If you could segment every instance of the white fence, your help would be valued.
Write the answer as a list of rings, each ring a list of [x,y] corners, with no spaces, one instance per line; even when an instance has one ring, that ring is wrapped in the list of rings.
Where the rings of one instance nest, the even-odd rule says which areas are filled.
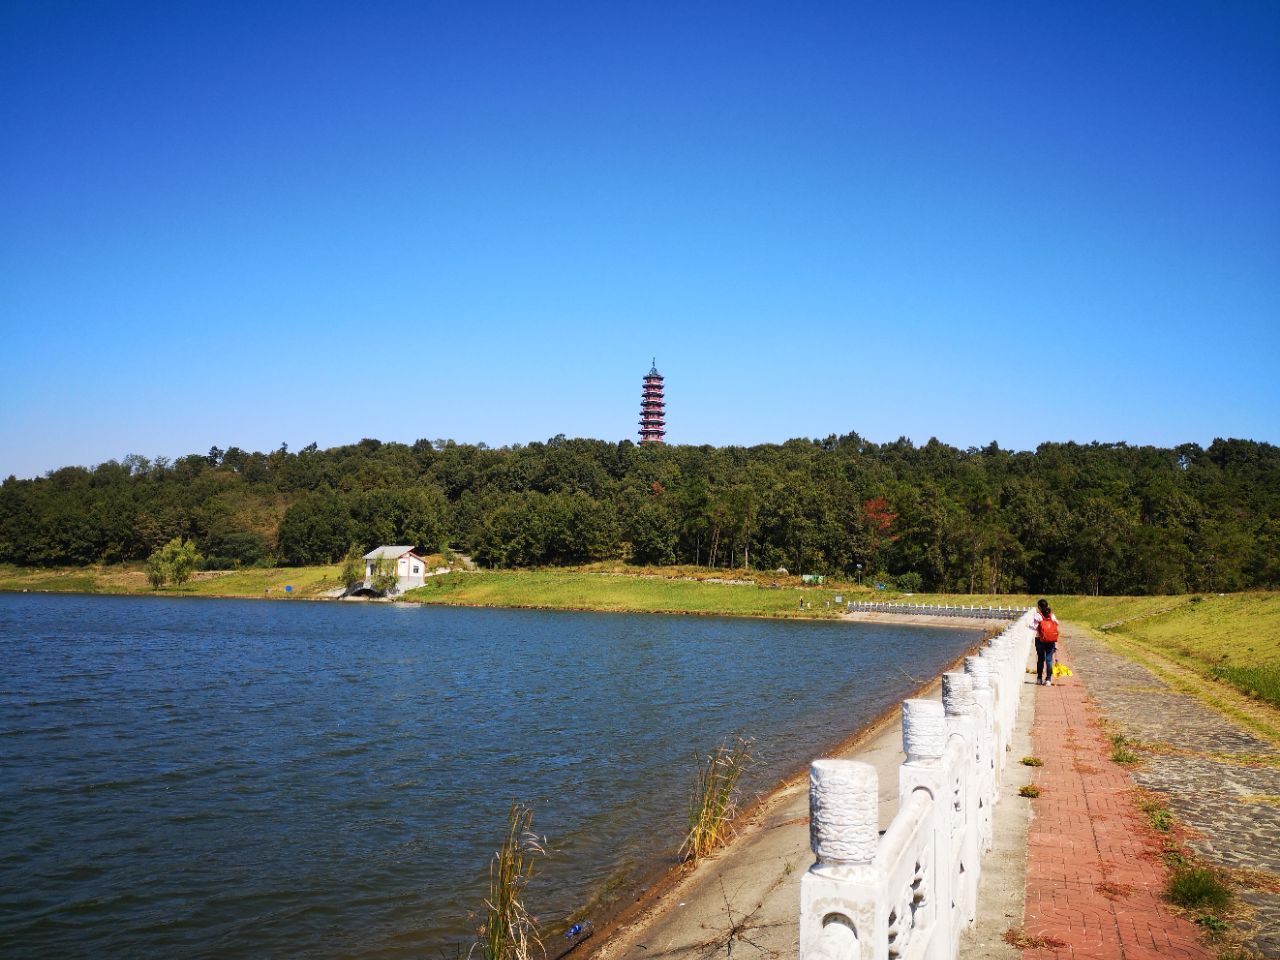
[[[846,608],[851,612],[887,613],[989,619],[1002,619],[1015,620],[1022,616],[1026,608],[1020,607],[949,605],[945,604],[920,604],[900,602],[877,602],[849,601]]]
[[[992,843],[992,813],[1006,761],[1033,634],[1029,627],[1032,611],[1023,610],[1016,621],[964,662],[964,672],[944,673],[941,701],[918,699],[903,701],[902,720],[905,760],[899,769],[899,809],[882,837],[879,833],[877,773],[872,766],[855,760],[819,759],[812,764],[810,786],[811,844],[817,859],[801,881],[800,960],[955,960],[961,931],[974,920],[981,859]]]

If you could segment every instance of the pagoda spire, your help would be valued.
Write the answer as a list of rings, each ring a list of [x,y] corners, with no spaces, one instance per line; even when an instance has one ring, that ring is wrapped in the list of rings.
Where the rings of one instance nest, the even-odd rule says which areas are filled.
[[[665,435],[664,377],[657,370],[655,356],[648,374],[644,377],[642,394],[639,437],[641,443],[663,443]]]

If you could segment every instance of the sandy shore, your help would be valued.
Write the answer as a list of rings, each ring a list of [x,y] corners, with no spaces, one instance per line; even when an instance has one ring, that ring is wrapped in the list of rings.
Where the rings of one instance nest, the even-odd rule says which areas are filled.
[[[671,876],[582,947],[584,952],[599,960],[671,958],[706,960],[712,956],[778,958],[797,956],[799,881],[814,859],[809,844],[807,772],[788,782],[755,809],[732,843],[716,855],[681,874]],[[995,849],[984,859],[978,922],[963,938],[961,956],[991,960],[1017,957],[1019,952],[1002,941],[1002,932],[1021,923],[1025,890],[1027,803],[1018,799],[1017,790],[1028,781],[1027,769],[1010,761],[995,815]],[[835,754],[873,764],[879,776],[879,807],[882,830],[897,811],[897,771],[903,760],[900,712],[896,710]],[[1023,696],[1012,756],[1021,756],[1029,737],[1034,697]],[[937,697],[939,682],[935,681],[917,695]],[[973,625],[953,618],[938,618],[941,626]]]

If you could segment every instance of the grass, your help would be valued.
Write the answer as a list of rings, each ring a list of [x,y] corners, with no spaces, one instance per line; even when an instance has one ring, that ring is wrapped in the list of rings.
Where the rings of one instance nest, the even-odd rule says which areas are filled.
[[[1171,870],[1165,894],[1171,902],[1187,909],[1220,912],[1229,907],[1233,896],[1231,888],[1215,870],[1198,866],[1189,865],[1176,867]]]
[[[1213,666],[1210,672],[1215,679],[1223,680],[1231,684],[1251,698],[1257,699],[1276,707],[1280,707],[1280,667],[1274,666]]]
[[[24,568],[0,564],[0,590],[105,594],[137,594],[254,597],[312,597],[340,585],[340,564],[291,568],[244,568],[233,571],[200,571],[187,583],[154,591],[150,588],[141,564],[93,565],[75,568]],[[286,595],[285,585],[293,586],[294,590]]]
[[[699,758],[698,778],[690,797],[688,813],[688,830],[680,853],[686,861],[696,861],[704,857],[728,839],[735,807],[737,787],[742,774],[751,762],[748,742],[740,737],[731,743],[723,742],[707,755]]]
[[[179,587],[167,588],[160,593],[205,596],[281,597],[285,596],[310,597],[340,586],[341,565],[291,568],[247,568],[236,571],[200,573],[190,582]],[[293,586],[293,592],[286,594],[285,586]]]
[[[1160,832],[1167,832],[1171,830],[1172,826],[1172,819],[1171,815],[1167,809],[1153,809],[1145,811],[1147,816],[1148,821],[1152,828]]]
[[[1152,828],[1158,832],[1167,833],[1171,831],[1173,826],[1173,817],[1161,798],[1151,793],[1139,792],[1137,799],[1137,804]]]
[[[1240,594],[1140,599],[1152,601],[1155,608],[1143,614],[1146,604],[1132,604],[1128,617],[1108,621],[1105,617],[1121,612],[1120,606],[1112,606],[1105,615],[1079,602],[1087,597],[1063,602],[1063,606],[1081,605],[1080,621],[1103,631],[1107,639],[1122,650],[1137,650],[1149,658],[1170,662],[1189,669],[1202,677],[1224,683],[1253,699],[1274,708],[1280,706],[1280,646],[1272,641],[1280,632],[1280,592],[1249,592]],[[1155,601],[1164,602],[1162,610]]]
[[[621,612],[661,612],[736,616],[837,618],[842,609],[827,605],[840,590],[829,588],[769,588],[750,583],[724,583],[653,576],[622,576],[609,573],[548,570],[502,570],[449,574],[429,579],[425,586],[405,593],[405,601],[481,606],[595,610]],[[733,572],[717,571],[723,577],[731,577]],[[801,599],[809,605],[801,611]]]
[[[1129,766],[1135,765],[1141,762],[1141,756],[1131,749],[1127,738],[1117,733],[1110,736],[1112,746],[1111,759],[1118,764]]]
[[[0,564],[0,590],[13,591],[42,591],[84,593],[144,593],[151,592],[142,564],[95,565],[65,568],[40,568],[20,567],[9,564]]]
[[[1028,784],[1020,788],[1019,793],[1020,796],[1028,798],[1035,798],[1040,796],[1041,792],[1039,788],[1032,784]]]
[[[1020,763],[1025,766],[1032,767],[1039,767],[1043,765],[1043,762],[1041,758],[1033,756],[1026,756],[1021,759]]]
[[[532,811],[514,802],[510,808],[506,833],[490,864],[488,894],[484,907],[484,920],[478,935],[484,960],[529,960],[534,954],[535,947],[542,952],[536,919],[527,911],[524,902],[525,891],[534,873],[536,858],[544,853],[542,842],[532,832]]]

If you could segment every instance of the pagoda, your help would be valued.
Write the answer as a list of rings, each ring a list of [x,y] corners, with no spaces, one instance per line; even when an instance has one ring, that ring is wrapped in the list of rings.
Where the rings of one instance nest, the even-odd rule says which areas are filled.
[[[639,436],[641,443],[663,443],[665,434],[664,377],[656,370],[656,357],[651,368],[644,378],[641,407]]]

